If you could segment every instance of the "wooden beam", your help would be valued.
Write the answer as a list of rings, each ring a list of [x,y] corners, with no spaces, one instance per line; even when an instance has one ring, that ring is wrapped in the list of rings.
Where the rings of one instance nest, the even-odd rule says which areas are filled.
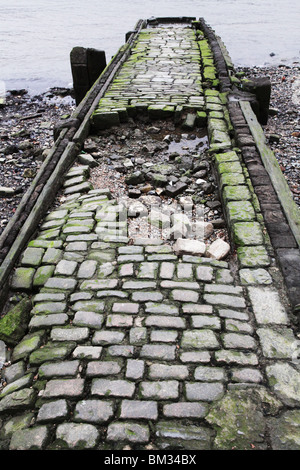
[[[240,106],[250,129],[265,168],[267,171],[280,202],[283,210],[299,247],[300,247],[300,211],[297,205],[293,199],[292,194],[282,172],[275,156],[271,149],[267,145],[265,136],[263,130],[256,117],[248,101],[240,101]]]

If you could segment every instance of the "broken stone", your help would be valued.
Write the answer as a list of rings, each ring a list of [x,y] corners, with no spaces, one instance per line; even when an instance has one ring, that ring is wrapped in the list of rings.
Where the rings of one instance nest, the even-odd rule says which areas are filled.
[[[98,166],[98,164],[97,162],[91,155],[87,154],[80,154],[78,157],[79,164],[80,163],[84,165],[88,165],[90,167],[94,167]]]
[[[300,450],[299,430],[300,424],[300,410],[288,410],[279,417],[270,419],[269,424],[270,430],[270,434],[272,445],[272,450]]]
[[[198,255],[202,256],[205,252],[206,248],[206,246],[204,243],[197,240],[178,238],[175,243],[173,249],[174,247],[174,252],[178,255],[187,254],[194,255]]]
[[[266,422],[263,412],[263,407],[255,391],[240,390],[238,391],[230,391],[219,401],[213,405],[206,419],[215,429],[217,433],[215,441],[215,449],[231,449],[242,450],[251,449],[251,444],[258,448],[263,448],[263,442],[266,429]]]
[[[207,251],[208,258],[209,257],[218,260],[224,259],[228,254],[230,251],[230,246],[228,243],[221,239],[216,239],[210,246]]]
[[[0,339],[10,346],[15,345],[19,342],[24,335],[26,331],[28,324],[29,320],[29,316],[32,304],[30,298],[24,298],[5,315],[0,321]]]
[[[214,227],[212,223],[203,221],[198,221],[194,223],[193,223],[191,228],[191,232],[193,236],[197,239],[201,240],[209,238],[213,233],[214,231]]]
[[[186,183],[178,182],[176,184],[172,185],[167,185],[165,189],[166,196],[175,197],[186,190],[188,187],[188,185]]]
[[[13,196],[15,194],[15,190],[11,188],[2,186],[0,186],[0,197],[6,197]]]
[[[126,177],[125,181],[127,185],[136,185],[144,182],[145,179],[143,174],[141,171],[137,171],[133,173]]]
[[[266,373],[271,387],[282,402],[291,407],[299,406],[300,402],[299,387],[300,389],[300,372],[293,368],[290,364],[286,363],[276,363],[266,367]]]

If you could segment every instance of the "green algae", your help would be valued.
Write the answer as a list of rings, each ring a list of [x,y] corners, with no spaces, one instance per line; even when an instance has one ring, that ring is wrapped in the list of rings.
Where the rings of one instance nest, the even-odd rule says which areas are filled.
[[[25,297],[4,316],[0,321],[0,339],[9,345],[14,346],[21,340],[25,333],[28,325],[32,303],[28,297]]]

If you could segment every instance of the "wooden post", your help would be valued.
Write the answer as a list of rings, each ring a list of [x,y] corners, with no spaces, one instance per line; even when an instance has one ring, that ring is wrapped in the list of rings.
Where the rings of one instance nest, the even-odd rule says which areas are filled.
[[[73,48],[70,54],[71,67],[73,79],[73,86],[75,95],[76,105],[78,105],[95,82],[106,66],[106,61],[105,52],[90,48],[85,48],[77,46]]]

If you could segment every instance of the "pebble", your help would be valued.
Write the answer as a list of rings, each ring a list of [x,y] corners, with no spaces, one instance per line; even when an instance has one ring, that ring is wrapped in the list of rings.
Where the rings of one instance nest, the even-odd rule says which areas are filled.
[[[299,137],[300,133],[299,122],[299,103],[296,98],[299,88],[299,65],[296,64],[292,66],[267,67],[261,68],[257,67],[245,68],[239,69],[245,72],[247,77],[269,76],[271,83],[271,97],[268,123],[263,127],[267,138],[268,144],[274,153],[291,191],[296,204],[300,206],[300,180],[299,175],[300,169],[299,156]]]
[[[1,199],[0,214],[0,233],[2,232],[20,203],[20,199],[29,187],[42,162],[47,156],[53,143],[52,127],[64,115],[69,115],[75,107],[73,99],[69,96],[63,97],[56,95],[60,90],[53,89],[38,96],[30,96],[26,90],[13,90],[7,92],[6,103],[1,109],[0,122],[0,195]]]

